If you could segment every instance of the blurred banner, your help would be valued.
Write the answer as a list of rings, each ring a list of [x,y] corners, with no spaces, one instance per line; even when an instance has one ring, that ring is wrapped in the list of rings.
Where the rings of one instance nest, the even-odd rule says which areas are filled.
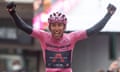
[[[65,30],[70,31],[84,30],[89,28],[93,26],[94,25],[103,18],[107,11],[107,9],[106,9],[109,3],[110,3],[116,6],[117,8],[117,10],[113,17],[112,17],[102,31],[103,32],[120,32],[120,23],[119,25],[120,21],[120,7],[119,0],[34,0],[34,5],[33,3],[34,9],[33,26],[36,29],[40,29],[47,30],[48,22],[47,22],[49,15],[53,12],[59,11],[64,13],[64,15],[65,13],[68,19],[67,29]]]
[[[12,1],[20,3],[33,3],[34,0],[4,0],[7,2],[11,2]]]

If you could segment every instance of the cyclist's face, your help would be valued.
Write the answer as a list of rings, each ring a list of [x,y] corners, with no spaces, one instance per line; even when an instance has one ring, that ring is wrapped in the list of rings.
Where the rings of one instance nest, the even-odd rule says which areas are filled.
[[[53,23],[55,24],[50,24],[49,26],[50,32],[51,30],[52,36],[56,39],[58,39],[62,37],[65,29],[65,25],[60,23]]]

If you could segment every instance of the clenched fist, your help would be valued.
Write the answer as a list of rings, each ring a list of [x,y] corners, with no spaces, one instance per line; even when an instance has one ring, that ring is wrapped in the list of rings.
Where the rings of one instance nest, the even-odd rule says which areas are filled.
[[[109,4],[107,8],[107,9],[110,14],[114,14],[116,10],[116,7],[114,5],[110,4]]]
[[[10,2],[9,4],[8,2],[6,7],[9,13],[14,13],[15,12],[16,4],[14,2]]]

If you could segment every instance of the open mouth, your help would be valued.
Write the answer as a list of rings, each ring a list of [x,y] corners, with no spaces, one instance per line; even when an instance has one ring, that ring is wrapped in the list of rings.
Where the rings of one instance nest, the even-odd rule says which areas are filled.
[[[60,36],[60,33],[55,33],[54,36],[58,36],[56,37]]]
[[[61,33],[59,32],[54,32],[54,37],[59,38],[57,37],[61,37]]]

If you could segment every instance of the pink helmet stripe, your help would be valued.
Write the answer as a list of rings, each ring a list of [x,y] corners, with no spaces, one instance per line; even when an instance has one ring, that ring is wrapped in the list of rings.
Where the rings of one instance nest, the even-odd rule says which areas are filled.
[[[64,14],[57,12],[52,14],[51,14],[49,18],[48,17],[48,22],[49,24],[58,23],[67,24],[67,19]]]

